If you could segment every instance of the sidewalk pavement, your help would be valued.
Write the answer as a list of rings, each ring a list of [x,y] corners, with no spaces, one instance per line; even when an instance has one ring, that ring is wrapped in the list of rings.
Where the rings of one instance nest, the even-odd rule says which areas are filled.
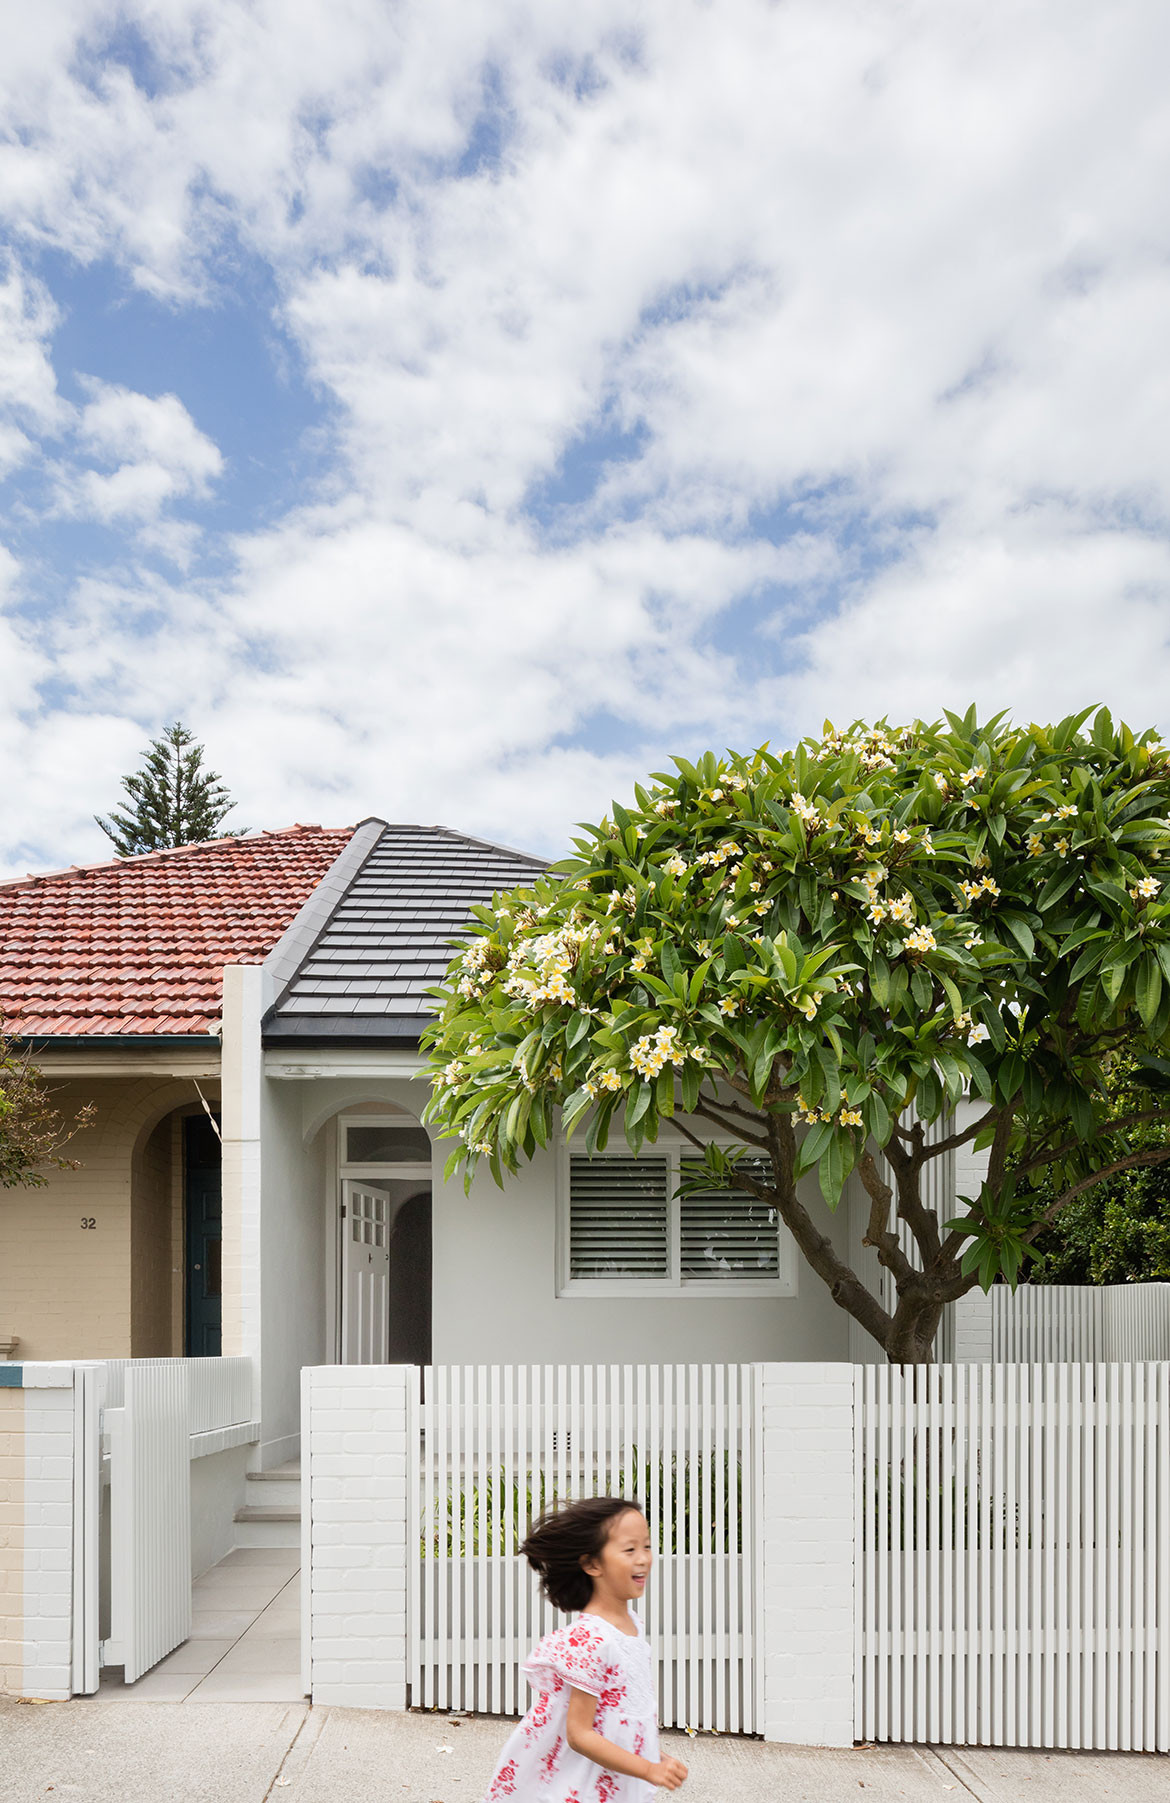
[[[0,1698],[0,1803],[480,1803],[509,1723],[432,1714],[400,1715],[298,1705],[124,1703],[115,1708],[80,1698],[65,1704],[22,1704]],[[1145,1803],[1166,1799],[1170,1765],[1165,1756],[881,1746],[838,1750],[768,1745],[758,1741],[705,1735],[693,1738],[664,1734],[664,1748],[687,1762],[692,1774],[679,1797],[689,1803],[855,1803],[862,1794],[872,1803]]]

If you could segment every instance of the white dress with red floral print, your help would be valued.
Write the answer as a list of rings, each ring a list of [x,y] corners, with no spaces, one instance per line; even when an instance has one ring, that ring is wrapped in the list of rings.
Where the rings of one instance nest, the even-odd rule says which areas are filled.
[[[631,1612],[632,1633],[628,1634],[594,1614],[581,1614],[573,1624],[553,1631],[541,1640],[522,1669],[535,1693],[535,1701],[506,1744],[484,1803],[614,1803],[647,1803],[655,1789],[645,1781],[609,1771],[567,1745],[566,1730],[570,1691],[575,1687],[599,1699],[593,1726],[611,1743],[656,1762],[660,1756],[651,1654],[639,1619]]]

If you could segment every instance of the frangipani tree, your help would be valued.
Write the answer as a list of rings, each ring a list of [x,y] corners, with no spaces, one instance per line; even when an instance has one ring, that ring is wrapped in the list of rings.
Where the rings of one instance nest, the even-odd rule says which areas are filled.
[[[1170,756],[1154,733],[1136,734],[1092,709],[1053,726],[1014,727],[1002,715],[980,725],[974,710],[932,725],[832,727],[789,752],[681,760],[575,842],[575,851],[531,888],[496,897],[450,965],[430,1039],[434,1086],[428,1118],[460,1142],[447,1171],[487,1160],[497,1181],[550,1140],[558,1121],[598,1150],[616,1128],[636,1151],[667,1120],[703,1154],[705,1174],[772,1204],[831,1295],[899,1362],[928,1361],[943,1307],[979,1282],[1015,1281],[1032,1240],[1072,1197],[1113,1170],[1170,1158],[1168,1147],[1126,1148],[1125,1129],[1163,1114],[1160,1103],[1119,1115],[1104,1080],[1115,1057],[1156,1060],[1170,1037],[1170,906],[1161,862],[1170,846]],[[846,1178],[856,1169],[869,1200],[866,1241],[893,1279],[897,1304],[888,1311],[838,1253],[797,1183],[815,1169],[825,1208],[837,1209]],[[922,1199],[929,1164],[966,1142],[987,1151],[987,1178],[962,1215],[942,1223]],[[965,1094],[979,1103],[974,1119],[951,1130],[952,1110]],[[1049,1174],[1042,1203],[1028,1184],[1041,1171]],[[899,1222],[917,1245],[917,1261],[902,1249]]]

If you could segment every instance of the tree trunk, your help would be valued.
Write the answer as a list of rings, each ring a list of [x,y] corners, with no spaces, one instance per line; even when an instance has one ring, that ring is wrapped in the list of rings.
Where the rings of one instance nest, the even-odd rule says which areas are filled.
[[[897,1365],[929,1364],[934,1362],[936,1338],[942,1315],[942,1304],[926,1299],[900,1297],[886,1339],[885,1347],[889,1363]]]

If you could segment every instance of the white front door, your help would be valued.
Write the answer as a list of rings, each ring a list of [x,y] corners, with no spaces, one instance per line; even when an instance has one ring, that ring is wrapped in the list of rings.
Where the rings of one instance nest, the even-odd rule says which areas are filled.
[[[388,1362],[389,1336],[389,1263],[390,1197],[386,1187],[346,1178],[342,1186],[342,1358],[344,1363],[377,1364]]]

